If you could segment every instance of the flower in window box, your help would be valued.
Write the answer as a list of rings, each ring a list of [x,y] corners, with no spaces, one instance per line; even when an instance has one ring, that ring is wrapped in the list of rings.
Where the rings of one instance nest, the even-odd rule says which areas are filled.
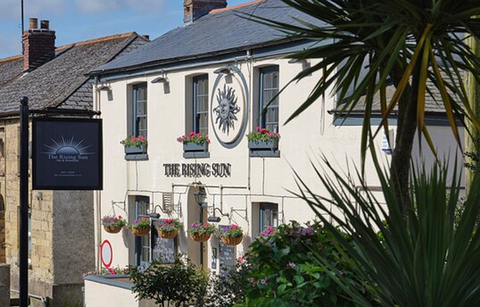
[[[220,235],[222,242],[226,245],[233,246],[237,245],[241,243],[243,238],[243,231],[238,225],[234,224],[231,225],[227,227],[221,227],[219,233],[220,231]]]
[[[203,223],[197,222],[191,223],[187,233],[192,237],[192,239],[198,242],[203,242],[207,241],[210,237],[216,230],[215,226],[213,224],[209,224],[208,222]]]
[[[177,141],[183,144],[183,147],[185,152],[207,152],[208,150],[208,145],[210,142],[210,138],[209,140],[208,135],[201,133],[196,133],[192,131],[188,135],[184,135],[177,138]]]
[[[125,148],[125,154],[140,154],[145,153],[147,148],[148,142],[147,138],[141,135],[140,135],[136,137],[134,136],[129,136],[125,139],[120,142]]]
[[[128,225],[132,233],[136,236],[142,236],[148,234],[150,230],[150,219],[145,217],[141,217],[140,219],[135,219],[132,224]]]
[[[159,233],[160,236],[165,239],[174,239],[178,234],[179,229],[180,231],[181,224],[179,220],[177,219],[167,219],[163,220],[159,220],[157,224],[157,229]]]
[[[281,137],[279,133],[269,131],[268,129],[261,128],[257,126],[255,131],[248,134],[246,136],[248,140],[248,145],[250,150],[269,150],[274,151],[278,149],[278,142]]]
[[[106,231],[109,233],[118,233],[126,224],[126,220],[120,216],[110,216],[108,215],[103,217],[101,223]]]

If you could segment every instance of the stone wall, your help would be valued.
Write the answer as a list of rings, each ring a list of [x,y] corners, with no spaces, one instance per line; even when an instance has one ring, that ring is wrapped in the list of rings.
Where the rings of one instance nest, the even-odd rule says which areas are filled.
[[[10,306],[10,273],[9,266],[5,264],[0,264],[0,307],[6,307]]]
[[[13,275],[18,275],[18,267],[19,247],[18,243],[19,229],[19,140],[19,124],[17,120],[5,121],[3,127],[5,135],[5,177],[3,177],[5,188],[4,196],[5,206],[6,256],[7,263],[11,265],[11,270]],[[29,203],[31,218],[31,243],[30,260],[31,270],[29,270],[29,280],[42,283],[53,283],[52,246],[52,191],[30,191],[29,196]]]

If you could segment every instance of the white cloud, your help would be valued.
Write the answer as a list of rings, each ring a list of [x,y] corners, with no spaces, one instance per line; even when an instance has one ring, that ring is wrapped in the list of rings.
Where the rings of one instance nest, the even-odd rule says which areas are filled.
[[[103,13],[103,12],[117,9],[120,5],[119,0],[75,0],[75,2],[80,11],[84,13]]]

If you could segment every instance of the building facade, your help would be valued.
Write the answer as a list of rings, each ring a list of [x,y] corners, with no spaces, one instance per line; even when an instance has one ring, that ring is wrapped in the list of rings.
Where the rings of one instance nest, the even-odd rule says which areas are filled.
[[[238,258],[243,256],[251,243],[265,227],[278,225],[293,220],[303,223],[315,219],[315,215],[308,205],[291,192],[298,191],[295,173],[317,193],[326,196],[311,164],[321,165],[321,155],[346,172],[349,166],[360,165],[360,121],[348,118],[341,127],[336,124],[341,120],[335,111],[338,102],[327,94],[324,100],[315,102],[308,110],[286,125],[285,121],[305,101],[321,74],[315,73],[288,87],[277,96],[280,90],[301,71],[318,62],[314,60],[296,62],[285,58],[289,53],[311,47],[312,42],[282,38],[277,31],[239,16],[252,13],[261,17],[292,23],[296,17],[311,23],[315,21],[277,0],[256,1],[236,7],[226,8],[226,1],[193,1],[184,1],[186,24],[161,36],[144,48],[90,72],[99,82],[94,86],[107,88],[96,97],[95,108],[102,113],[104,125],[104,190],[96,194],[96,234],[102,243],[97,255],[97,265],[110,267],[141,266],[156,260],[169,263],[179,252],[186,254],[193,262],[219,274],[234,265]],[[134,237],[126,227],[118,234],[106,233],[100,225],[100,218],[107,215],[124,216],[129,222],[142,217],[156,219],[179,218],[183,225],[179,236],[173,240],[157,238],[154,228],[147,236]],[[115,306],[138,306],[130,292],[131,286],[121,277],[104,279],[93,277],[86,280],[86,302],[92,306],[101,306],[106,300],[115,300]],[[238,224],[244,231],[243,242],[234,247],[225,246],[216,235],[203,244],[193,241],[187,234],[188,225],[201,219],[212,221],[217,227]],[[441,152],[453,152],[457,150],[454,140],[448,137],[449,128],[444,126],[440,110],[433,110],[432,136]],[[281,135],[278,145],[261,148],[248,142],[246,134],[264,128]],[[208,134],[210,142],[205,148],[192,149],[176,140],[193,132]],[[136,153],[128,153],[120,143],[126,136],[141,136],[148,137],[148,146]],[[371,161],[367,161],[366,177],[371,188],[379,186]],[[386,164],[390,159],[386,148],[380,135],[374,143]],[[200,204],[195,196],[200,191],[205,191],[206,199]],[[425,152],[421,159],[432,162],[432,156]],[[115,296],[108,296],[106,289],[113,289]],[[197,13],[195,5],[203,10]]]
[[[92,109],[93,99],[92,84],[85,74],[92,69],[137,48],[148,41],[135,33],[130,33],[81,42],[65,46],[55,47],[55,32],[49,28],[49,22],[42,20],[39,28],[37,19],[31,18],[30,27],[23,35],[24,55],[0,60],[0,263],[8,263],[11,268],[11,284],[13,293],[18,290],[19,230],[19,100],[22,95],[30,98],[30,109],[38,111],[57,110],[68,113],[72,110],[88,111]],[[62,306],[82,301],[83,273],[95,269],[95,256],[93,191],[34,191],[29,188],[29,291],[34,305]]]

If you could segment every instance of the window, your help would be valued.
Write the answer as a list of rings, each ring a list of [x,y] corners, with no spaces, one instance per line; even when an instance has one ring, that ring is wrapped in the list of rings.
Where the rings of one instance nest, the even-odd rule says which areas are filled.
[[[260,211],[259,215],[260,219],[259,224],[259,232],[263,231],[266,227],[270,226],[275,228],[278,227],[278,204],[270,203],[260,203]]]
[[[151,246],[150,233],[144,236],[135,236],[135,265],[140,266],[144,266],[151,262]],[[144,196],[135,196],[134,219],[139,219],[142,217],[148,217],[149,207],[149,198]]]
[[[193,79],[193,131],[197,133],[208,134],[208,76],[203,74],[202,76],[198,76]]]
[[[141,136],[147,137],[147,83],[142,83],[133,86],[133,90],[132,107],[132,122],[131,135],[136,136],[143,135]]]
[[[269,106],[268,104],[274,96],[278,94],[279,90],[279,73],[278,66],[271,66],[264,68],[260,69],[260,73],[259,104],[258,114],[260,114],[258,125],[262,128],[268,129],[273,132],[278,132],[279,128],[279,101],[278,96]],[[266,111],[262,113],[265,107],[266,107]]]

